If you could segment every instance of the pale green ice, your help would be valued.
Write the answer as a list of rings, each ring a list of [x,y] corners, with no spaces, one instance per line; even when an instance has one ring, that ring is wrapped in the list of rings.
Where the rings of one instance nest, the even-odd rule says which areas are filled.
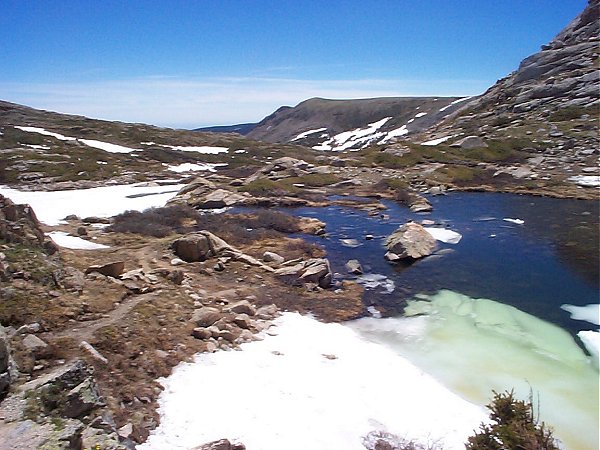
[[[569,450],[599,449],[599,377],[598,368],[576,343],[571,335],[559,327],[505,304],[486,299],[475,299],[450,291],[443,291],[431,296],[422,296],[408,303],[405,313],[406,317],[381,319],[365,318],[348,324],[367,339],[389,346],[449,387],[469,400],[482,405],[489,403],[493,390],[499,392],[514,389],[520,399],[527,399],[531,392],[542,420],[552,427],[565,448]]]

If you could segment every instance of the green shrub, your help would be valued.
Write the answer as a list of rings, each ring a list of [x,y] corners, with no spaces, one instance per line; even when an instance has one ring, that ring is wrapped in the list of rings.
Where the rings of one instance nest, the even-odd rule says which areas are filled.
[[[469,437],[465,450],[558,450],[558,446],[553,437],[551,430],[547,429],[544,423],[539,423],[535,416],[531,397],[528,401],[516,400],[513,390],[499,394],[494,391],[494,397],[491,403],[487,406],[490,411],[491,424],[480,424],[480,430],[473,436]]]

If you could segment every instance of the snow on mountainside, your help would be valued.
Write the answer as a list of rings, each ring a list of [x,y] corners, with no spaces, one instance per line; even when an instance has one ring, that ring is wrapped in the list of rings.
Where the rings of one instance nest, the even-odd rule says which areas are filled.
[[[398,137],[421,131],[437,123],[454,111],[464,99],[456,97],[399,97],[350,100],[332,100],[316,98],[307,100],[294,107],[282,107],[259,123],[247,136],[251,138],[271,142],[292,142],[311,147],[317,150],[357,150],[372,144],[385,144]]]

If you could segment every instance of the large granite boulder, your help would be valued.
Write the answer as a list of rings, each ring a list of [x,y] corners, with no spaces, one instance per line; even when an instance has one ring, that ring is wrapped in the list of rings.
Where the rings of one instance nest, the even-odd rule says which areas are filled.
[[[189,262],[205,261],[207,259],[218,256],[221,252],[233,249],[224,240],[207,231],[200,231],[200,232],[188,234],[176,240],[172,244],[172,248],[175,254],[184,261]]]
[[[426,231],[422,225],[414,222],[409,222],[399,228],[387,238],[385,244],[388,251],[386,255],[386,259],[391,262],[402,260],[412,260],[424,257],[430,255],[435,249],[437,245],[435,239]]]

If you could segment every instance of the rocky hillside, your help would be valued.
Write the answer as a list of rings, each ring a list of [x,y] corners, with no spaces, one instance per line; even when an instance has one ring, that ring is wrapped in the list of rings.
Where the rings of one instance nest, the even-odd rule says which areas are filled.
[[[531,164],[541,171],[551,172],[559,166],[572,175],[598,174],[596,160],[598,145],[598,117],[600,105],[600,74],[599,69],[600,39],[600,1],[590,0],[585,10],[577,17],[547,45],[543,45],[541,51],[523,60],[517,70],[500,80],[481,96],[466,103],[456,112],[422,135],[422,139],[438,139],[452,143],[465,136],[474,135],[484,139],[520,139],[519,149],[535,150]]]
[[[99,185],[108,181],[126,183],[176,178],[197,173],[210,173],[218,169],[234,171],[238,168],[251,172],[270,159],[288,155],[305,155],[310,158],[312,151],[295,145],[275,145],[258,142],[243,138],[238,134],[218,133],[205,133],[156,127],[148,125],[106,121],[34,109],[0,100],[0,184],[20,185],[27,184],[30,188],[57,189]]]
[[[352,100],[332,100],[317,98],[306,100],[294,107],[282,107],[256,125],[248,134],[249,138],[270,142],[292,142],[312,147],[318,150],[339,150],[363,148],[370,144],[386,142],[396,136],[401,136],[411,132],[423,130],[438,122],[459,106],[452,103],[461,99],[457,97],[395,97]]]

